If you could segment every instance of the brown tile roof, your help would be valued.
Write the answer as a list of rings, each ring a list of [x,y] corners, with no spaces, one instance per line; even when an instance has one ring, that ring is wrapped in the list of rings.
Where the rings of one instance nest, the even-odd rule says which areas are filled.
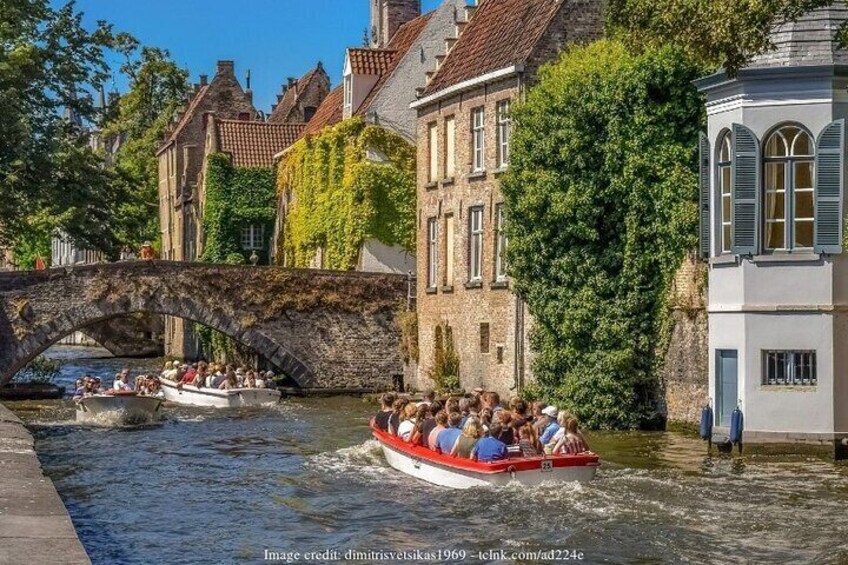
[[[355,113],[361,116],[366,114],[373,100],[389,79],[400,62],[415,42],[431,18],[434,12],[430,12],[403,24],[395,33],[387,46],[388,49],[394,51],[395,55],[392,60],[389,66],[371,90]]]
[[[245,167],[265,167],[274,165],[274,155],[284,150],[297,140],[305,128],[305,124],[279,124],[255,121],[221,120],[216,122],[218,141],[218,148],[222,152],[231,154],[234,166]]]
[[[396,54],[395,50],[385,49],[349,48],[348,55],[353,74],[377,75],[381,75],[386,72],[392,63],[392,60]]]
[[[530,56],[536,44],[549,25],[552,19],[567,2],[555,0],[487,0],[481,3],[442,65],[424,91],[425,96],[465,81],[514,65],[523,64]]]
[[[297,93],[305,92],[311,81],[318,76],[321,71],[321,67],[317,66],[298,79],[296,88],[287,88],[279,102],[273,110],[268,118],[267,122],[276,123],[285,122],[294,108],[297,98]]]
[[[338,86],[329,93],[317,109],[314,115],[305,128],[301,136],[310,135],[314,135],[324,128],[342,121],[343,115],[343,105],[344,91],[343,86]]]

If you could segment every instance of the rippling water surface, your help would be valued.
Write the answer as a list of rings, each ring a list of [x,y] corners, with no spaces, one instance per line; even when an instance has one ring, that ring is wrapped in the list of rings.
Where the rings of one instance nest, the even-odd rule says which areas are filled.
[[[14,407],[35,432],[40,459],[65,501],[84,546],[95,564],[207,563],[260,562],[265,551],[358,550],[530,550],[575,549],[584,552],[585,562],[635,563],[848,562],[848,468],[813,459],[704,458],[705,446],[697,440],[671,433],[626,433],[592,434],[588,438],[605,463],[592,484],[454,491],[415,481],[388,468],[375,441],[369,439],[368,420],[375,407],[355,398],[287,400],[273,409],[225,411],[168,406],[164,423],[132,430],[76,426],[70,402],[20,403]],[[85,372],[108,377],[123,365],[143,367],[151,362],[106,359],[69,361],[62,370],[66,382]],[[66,348],[52,351],[56,356],[75,357],[80,351]]]

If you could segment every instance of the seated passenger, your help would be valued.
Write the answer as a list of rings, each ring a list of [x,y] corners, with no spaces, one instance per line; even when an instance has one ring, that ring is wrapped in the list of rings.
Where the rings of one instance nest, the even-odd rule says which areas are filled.
[[[513,445],[517,443],[513,428],[512,427],[512,417],[509,411],[502,409],[494,413],[493,422],[501,424],[501,432],[498,439],[507,445]]]
[[[529,420],[527,413],[527,403],[523,400],[519,398],[515,398],[511,401],[512,409],[512,415],[513,419],[512,424],[513,428],[522,428]]]
[[[481,405],[480,396],[474,395],[467,399],[468,403],[468,407],[466,416],[461,425],[464,429],[465,424],[469,419],[474,418],[479,419],[479,414]],[[462,405],[461,401],[459,405]]]
[[[425,405],[410,404],[416,407],[416,411],[414,427],[408,441],[413,444],[423,446],[424,436],[424,426],[426,422],[429,411],[429,407]]]
[[[374,417],[374,424],[377,429],[388,433],[389,424],[389,420],[393,412],[393,404],[395,401],[395,395],[390,392],[385,392],[381,398],[381,408]]]
[[[544,445],[548,445],[554,436],[560,428],[560,425],[557,420],[558,416],[558,409],[553,406],[548,406],[543,409],[543,415],[547,422],[542,426],[537,426],[536,429],[540,436],[540,442]]]
[[[588,445],[585,439],[579,429],[579,423],[576,418],[570,417],[565,424],[565,432],[564,437],[557,442],[553,449],[553,454],[577,454],[589,451]]]
[[[525,425],[518,429],[519,440],[518,445],[519,445],[522,457],[529,457],[541,455],[541,451],[537,449],[535,438],[535,432],[531,425]]]
[[[440,433],[446,429],[448,425],[448,415],[444,410],[440,410],[436,414],[433,420],[435,424],[428,436],[427,445],[432,451],[438,451],[437,444],[437,439]]]
[[[422,401],[416,403],[420,406],[422,405],[429,406],[435,399],[435,392],[431,389],[427,389],[429,390],[425,390],[422,396]]]
[[[466,422],[450,453],[450,456],[470,459],[474,448],[478,442],[482,434],[482,428],[477,418],[469,418]]]
[[[75,387],[73,395],[73,400],[78,401],[83,398],[85,391],[85,386],[82,379],[77,379],[75,382]]]
[[[445,410],[448,414],[459,411],[459,401],[456,397],[451,397],[446,400],[445,405]]]
[[[229,390],[234,389],[238,387],[236,376],[234,371],[230,368],[229,368],[226,375],[224,380],[218,387],[218,389],[223,390]]]
[[[273,372],[269,370],[265,374],[264,382],[265,384],[265,388],[276,389],[277,385],[275,380],[275,376]]]
[[[396,436],[399,435],[398,430],[405,411],[406,406],[409,404],[409,399],[405,398],[397,398],[393,405],[393,412],[390,416],[389,421],[389,433]]]
[[[488,408],[494,413],[504,410],[500,403],[500,397],[498,393],[493,391],[488,391],[490,392],[485,392],[482,396],[482,400],[484,408]]]
[[[421,432],[422,432],[421,444],[425,447],[429,447],[429,438],[432,431],[437,425],[435,418],[435,414],[442,410],[442,404],[440,401],[434,400],[426,406],[427,411]]]
[[[534,401],[529,407],[529,413],[528,420],[535,424],[540,421],[543,417],[543,411],[547,406],[547,404],[541,401]],[[537,427],[537,436],[540,432]]]
[[[474,447],[471,453],[471,459],[475,461],[485,462],[500,461],[508,458],[509,454],[508,448],[506,444],[497,439],[501,432],[501,424],[497,423],[493,423],[490,427],[490,435],[484,437],[479,440]]]
[[[418,414],[418,408],[415,404],[407,403],[404,408],[403,418],[398,427],[397,436],[406,441],[410,441],[415,427],[417,414]]]
[[[441,432],[436,439],[436,447],[439,452],[446,455],[450,454],[457,439],[463,431],[459,428],[462,418],[461,412],[451,412],[448,416],[448,421],[449,427]]]

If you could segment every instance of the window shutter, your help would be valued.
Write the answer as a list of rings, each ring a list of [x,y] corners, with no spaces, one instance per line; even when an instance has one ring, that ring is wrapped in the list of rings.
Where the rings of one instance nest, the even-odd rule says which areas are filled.
[[[752,255],[758,253],[759,245],[760,173],[760,144],[755,134],[748,128],[739,124],[732,124],[732,179],[733,243],[732,252],[737,255]]]
[[[701,132],[699,142],[700,187],[700,200],[699,204],[700,210],[700,257],[707,260],[710,256],[710,199],[711,194],[710,187],[710,147],[709,140],[706,134]]]
[[[815,208],[815,221],[814,252],[824,254],[838,254],[842,252],[843,214],[843,185],[845,120],[838,120],[825,127],[818,137],[816,151]]]

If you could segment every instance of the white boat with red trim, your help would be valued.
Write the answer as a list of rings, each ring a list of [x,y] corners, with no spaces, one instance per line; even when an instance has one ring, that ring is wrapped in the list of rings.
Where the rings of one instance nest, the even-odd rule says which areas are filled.
[[[76,402],[76,420],[80,422],[107,425],[117,424],[134,425],[154,422],[159,419],[161,407],[163,403],[162,399],[157,397],[140,395],[136,392],[126,391],[108,391],[104,393],[85,397]]]
[[[576,455],[553,455],[530,457],[511,457],[506,460],[491,462],[478,462],[442,454],[421,446],[413,445],[372,426],[373,435],[381,445],[388,464],[399,471],[437,485],[460,489],[489,485],[506,485],[513,482],[525,485],[537,485],[550,482],[588,482],[592,480],[600,464],[598,455],[590,452]]]
[[[278,390],[266,388],[239,388],[223,390],[203,387],[201,388],[191,385],[180,384],[168,379],[160,378],[161,388],[167,401],[190,406],[228,408],[260,406],[274,404],[279,401],[281,394]]]

